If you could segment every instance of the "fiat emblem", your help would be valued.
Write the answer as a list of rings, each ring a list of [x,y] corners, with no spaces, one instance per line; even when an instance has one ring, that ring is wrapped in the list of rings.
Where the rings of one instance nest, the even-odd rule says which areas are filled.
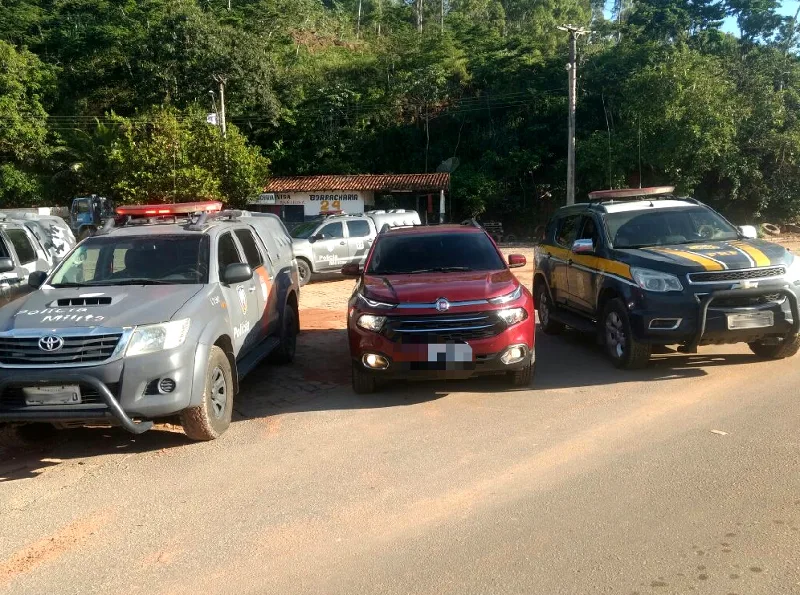
[[[55,336],[47,336],[40,338],[38,343],[40,350],[48,352],[53,352],[61,349],[64,345],[64,341],[61,337]]]
[[[440,298],[435,302],[435,307],[437,311],[442,312],[446,311],[450,308],[450,304],[448,300],[444,298]]]

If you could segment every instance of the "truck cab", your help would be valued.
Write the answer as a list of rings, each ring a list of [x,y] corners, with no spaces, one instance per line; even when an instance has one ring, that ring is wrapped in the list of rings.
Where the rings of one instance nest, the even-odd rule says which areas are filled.
[[[70,211],[70,222],[72,229],[79,241],[95,233],[98,229],[102,227],[109,218],[115,218],[114,203],[107,198],[94,195],[89,197],[79,197],[74,199]]]

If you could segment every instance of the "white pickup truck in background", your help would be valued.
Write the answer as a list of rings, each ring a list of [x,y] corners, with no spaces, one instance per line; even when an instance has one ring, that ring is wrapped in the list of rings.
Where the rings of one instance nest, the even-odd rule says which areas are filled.
[[[303,223],[291,231],[293,242],[293,251],[298,263],[301,286],[309,282],[313,274],[338,271],[346,264],[353,263],[362,264],[376,236],[386,224],[392,227],[403,226],[421,225],[421,220],[417,211],[397,209],[369,211],[362,215],[333,215]]]

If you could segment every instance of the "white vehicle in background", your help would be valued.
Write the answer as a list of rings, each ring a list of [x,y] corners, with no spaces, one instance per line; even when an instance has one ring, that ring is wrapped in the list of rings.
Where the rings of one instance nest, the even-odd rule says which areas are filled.
[[[340,271],[343,266],[351,263],[362,264],[375,238],[384,226],[396,227],[401,226],[421,226],[421,220],[417,211],[397,209],[395,210],[373,210],[360,215],[330,215],[324,218],[305,222],[292,230],[293,251],[297,260],[300,276],[300,286],[310,282],[312,274],[327,272]]]
[[[14,221],[22,225],[32,233],[49,255],[53,265],[58,264],[76,244],[76,238],[66,221],[59,216],[47,214],[40,214],[28,209],[5,209],[0,211],[0,220]]]

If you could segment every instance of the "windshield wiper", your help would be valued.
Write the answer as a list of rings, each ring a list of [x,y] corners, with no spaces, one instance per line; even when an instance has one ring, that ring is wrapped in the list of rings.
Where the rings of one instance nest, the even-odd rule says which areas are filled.
[[[129,285],[172,285],[177,283],[171,281],[167,281],[155,279],[139,278],[134,278],[130,279],[108,280],[95,282],[88,285],[118,286]]]
[[[465,272],[472,271],[471,267],[455,266],[450,266],[448,267],[437,267],[422,269],[414,270],[409,273],[412,274],[425,273],[434,272],[440,272],[444,273],[451,272]]]

